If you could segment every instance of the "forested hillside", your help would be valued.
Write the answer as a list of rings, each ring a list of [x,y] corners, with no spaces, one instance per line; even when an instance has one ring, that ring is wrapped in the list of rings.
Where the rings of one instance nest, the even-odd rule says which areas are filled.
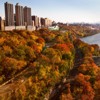
[[[27,31],[16,30],[12,31],[0,32],[0,100],[100,100],[100,70],[99,66],[96,65],[93,59],[93,56],[97,56],[100,55],[99,47],[96,45],[89,45],[83,42],[77,38],[75,33],[67,31],[67,32],[54,31],[50,31],[46,29],[39,29],[41,30],[31,32]]]

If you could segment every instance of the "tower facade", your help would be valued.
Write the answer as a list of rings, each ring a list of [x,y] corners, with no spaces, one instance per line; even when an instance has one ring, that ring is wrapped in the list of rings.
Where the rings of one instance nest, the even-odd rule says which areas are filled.
[[[45,25],[45,19],[43,18],[40,19],[41,23],[41,26],[44,27]]]
[[[13,8],[13,4],[9,4],[7,1],[4,5],[5,7],[5,25],[8,26],[14,26],[14,15]]]
[[[23,6],[18,5],[18,2],[15,7],[15,16],[16,26],[24,26],[25,22],[24,24],[24,11]]]
[[[39,18],[36,16],[32,16],[32,21],[34,21],[34,24],[37,28],[39,25]]]
[[[31,12],[31,8],[30,8],[26,6],[24,8],[24,21],[28,27],[29,26],[32,25],[32,21]]]
[[[2,20],[1,16],[0,18],[0,31],[4,31],[4,20]]]

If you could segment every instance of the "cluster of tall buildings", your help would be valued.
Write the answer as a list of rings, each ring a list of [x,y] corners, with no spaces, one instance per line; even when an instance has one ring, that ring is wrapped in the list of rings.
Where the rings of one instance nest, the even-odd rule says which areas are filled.
[[[32,16],[32,20],[34,24],[34,26],[39,27],[48,27],[52,25],[52,20],[51,20],[47,18],[40,18],[37,16]]]
[[[52,21],[50,19],[46,18],[39,18],[39,17],[34,15],[32,16],[31,12],[31,8],[26,6],[24,7],[20,5],[17,3],[14,8],[14,5],[7,2],[4,4],[5,10],[5,20],[3,23],[1,18],[0,20],[0,27],[2,26],[1,24],[4,24],[4,29],[6,30],[21,29],[27,29],[32,30],[39,29],[43,27],[47,27],[52,26]],[[1,31],[1,27],[0,29]]]

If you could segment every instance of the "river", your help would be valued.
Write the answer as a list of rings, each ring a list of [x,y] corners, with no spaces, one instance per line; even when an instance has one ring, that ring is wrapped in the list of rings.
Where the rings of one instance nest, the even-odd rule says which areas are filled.
[[[100,47],[100,33],[97,34],[83,38],[81,38],[81,40],[87,43],[92,44],[98,44]]]
[[[87,43],[92,44],[98,44],[100,47],[100,33],[97,34],[83,38],[81,38],[81,40]],[[100,66],[100,56],[98,57],[93,57],[94,60],[97,65]]]

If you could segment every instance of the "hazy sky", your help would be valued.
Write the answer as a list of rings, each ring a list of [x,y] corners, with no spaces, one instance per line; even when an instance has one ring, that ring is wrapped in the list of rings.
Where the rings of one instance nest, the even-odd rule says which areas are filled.
[[[4,18],[4,3],[7,2],[11,3],[15,5],[17,3],[18,3],[23,6],[28,6],[32,8],[32,15],[36,15],[40,17],[47,17],[52,19],[53,20],[61,22],[66,22],[64,23],[69,22],[100,22],[100,0],[0,0],[0,16],[3,16]]]

